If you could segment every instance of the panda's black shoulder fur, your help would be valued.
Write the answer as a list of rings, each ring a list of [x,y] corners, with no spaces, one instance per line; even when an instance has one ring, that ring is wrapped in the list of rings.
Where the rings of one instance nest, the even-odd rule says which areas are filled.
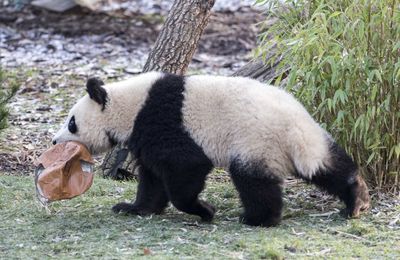
[[[202,148],[194,142],[194,141],[184,129],[182,111],[185,87],[185,77],[166,73],[161,77],[152,85],[145,102],[135,119],[132,133],[128,143],[128,147],[138,159],[147,164],[152,165],[158,165],[163,158],[170,163],[175,162],[176,165],[182,165],[182,159],[189,157],[193,160],[206,161],[207,167],[211,167],[211,162],[204,153]]]

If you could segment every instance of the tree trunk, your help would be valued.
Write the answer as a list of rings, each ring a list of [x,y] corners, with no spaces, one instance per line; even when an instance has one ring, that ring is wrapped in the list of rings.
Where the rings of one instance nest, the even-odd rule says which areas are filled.
[[[167,18],[143,69],[144,72],[151,71],[162,71],[177,74],[184,74],[188,66],[197,47],[198,42],[209,19],[215,0],[175,0],[172,6]],[[130,151],[121,145],[118,145],[106,155],[102,165],[103,175],[115,179],[125,179],[132,178],[135,167],[134,158],[127,159]]]
[[[277,78],[283,73],[285,75],[289,71],[289,67],[283,67],[281,68],[278,66],[281,60],[281,59],[274,61],[274,63],[266,63],[263,58],[259,57],[242,66],[236,72],[231,75],[234,76],[240,76],[252,78],[262,82],[269,82],[274,83]],[[269,61],[272,56],[272,53],[265,58],[265,61]],[[285,84],[283,80],[280,85]]]
[[[173,5],[152,50],[144,67],[143,72],[154,70],[168,72],[181,75],[185,73],[188,66],[197,47],[198,42],[209,19],[211,13],[210,10],[214,4],[214,0],[176,0]]]

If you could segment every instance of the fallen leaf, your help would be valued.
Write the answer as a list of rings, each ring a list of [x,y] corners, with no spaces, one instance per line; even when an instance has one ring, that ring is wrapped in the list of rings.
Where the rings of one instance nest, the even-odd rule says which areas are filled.
[[[151,250],[148,248],[144,248],[143,250],[143,254],[146,255],[150,255],[151,254]]]

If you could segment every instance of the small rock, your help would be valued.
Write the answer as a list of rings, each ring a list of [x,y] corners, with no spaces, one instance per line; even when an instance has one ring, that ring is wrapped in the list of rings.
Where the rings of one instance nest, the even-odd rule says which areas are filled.
[[[45,112],[50,111],[53,109],[49,106],[41,106],[39,107],[35,110],[40,111],[47,111]]]
[[[31,144],[26,144],[28,145],[23,145],[24,148],[28,150],[33,150],[36,148]]]
[[[126,68],[125,67],[124,72],[131,74],[138,74],[142,72],[139,68],[128,68],[130,67]]]

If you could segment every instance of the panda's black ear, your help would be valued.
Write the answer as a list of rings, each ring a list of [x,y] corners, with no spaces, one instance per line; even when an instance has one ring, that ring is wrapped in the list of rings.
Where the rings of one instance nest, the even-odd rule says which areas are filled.
[[[103,81],[97,78],[89,78],[86,84],[87,91],[88,93],[90,98],[99,104],[102,105],[102,110],[104,110],[108,99],[106,90],[102,87],[105,83]]]

